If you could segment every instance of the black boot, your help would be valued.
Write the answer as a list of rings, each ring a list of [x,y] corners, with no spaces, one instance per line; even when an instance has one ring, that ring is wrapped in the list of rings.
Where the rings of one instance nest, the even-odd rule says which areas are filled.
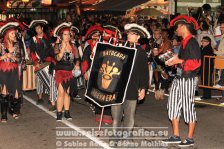
[[[12,98],[10,102],[10,104],[9,113],[14,117],[12,118],[18,119],[19,118],[18,115],[20,114],[21,102],[21,98],[15,99],[17,98]]]
[[[56,121],[62,121],[62,112],[57,112],[57,116]]]
[[[66,119],[67,120],[72,120],[72,116],[71,118],[69,110],[65,110],[64,115],[64,116]]]
[[[8,104],[9,96],[7,95],[1,95],[1,100],[2,98],[1,105],[1,116],[2,114],[1,121],[3,122],[7,122],[7,118]]]

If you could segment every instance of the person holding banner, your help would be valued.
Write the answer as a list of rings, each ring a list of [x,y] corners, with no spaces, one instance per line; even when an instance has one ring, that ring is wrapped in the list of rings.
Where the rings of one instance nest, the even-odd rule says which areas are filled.
[[[193,136],[197,120],[196,115],[194,99],[195,90],[195,86],[194,82],[197,75],[200,70],[201,62],[201,51],[198,43],[196,39],[192,35],[192,31],[199,29],[197,22],[194,18],[184,15],[180,15],[175,18],[170,22],[170,26],[175,26],[175,28],[177,35],[182,37],[183,39],[182,45],[180,49],[179,54],[170,59],[164,63],[169,66],[178,65],[182,72],[180,75],[173,80],[167,105],[168,109],[168,116],[172,123],[173,135],[166,139],[161,142],[168,144],[171,143],[179,143],[178,147],[188,147],[194,145],[194,141]],[[181,115],[183,109],[183,113],[185,122],[189,125],[188,134],[188,138],[181,142],[179,131],[179,119]]]
[[[54,49],[55,53],[56,64],[55,69],[55,75],[56,85],[58,90],[57,103],[57,121],[61,121],[62,119],[62,111],[64,106],[65,113],[64,111],[64,116],[67,120],[71,120],[72,118],[69,111],[70,107],[70,92],[76,90],[77,88],[77,81],[72,72],[74,70],[80,70],[78,53],[77,49],[74,46],[71,41],[71,36],[70,31],[71,25],[70,23],[66,23],[64,22],[56,27],[54,30],[54,36],[59,38],[57,39]]]
[[[114,45],[116,45],[117,44],[119,39],[121,39],[121,35],[120,30],[116,27],[112,25],[106,25],[104,26],[103,27],[103,34],[101,40],[104,43],[110,43]],[[107,125],[110,124],[112,124],[111,107],[106,107],[105,109],[104,107],[103,119],[102,117],[102,122]],[[102,112],[102,108],[100,108],[100,107],[96,105],[95,108],[95,120],[96,122],[100,122],[101,112]]]
[[[36,76],[37,92],[38,97],[37,104],[40,104],[44,102],[43,98],[42,100],[42,95],[44,91],[44,87],[47,88],[48,88],[48,92],[50,92],[50,82],[51,78],[50,77],[49,72],[51,72],[53,68],[52,65],[55,64],[54,55],[54,51],[52,45],[52,41],[44,32],[43,28],[48,22],[45,20],[34,20],[30,23],[29,27],[30,29],[34,29],[36,33],[36,35],[31,38],[30,45],[30,54],[31,58],[35,65]],[[43,86],[45,85],[43,84],[49,84],[47,85]],[[51,67],[48,66],[51,65]]]
[[[85,45],[83,52],[83,55],[81,65],[81,71],[85,81],[85,86],[87,86],[87,84],[89,77],[90,73],[90,69],[93,57],[93,50],[96,44],[99,40],[102,33],[103,29],[101,26],[95,25],[93,26],[91,26],[87,31],[85,37],[86,42]],[[88,103],[90,108],[94,113],[95,111],[95,107],[86,97],[87,105]]]
[[[147,55],[145,51],[139,46],[141,45],[135,45],[137,44],[139,39],[142,38],[150,38],[150,35],[148,31],[143,27],[137,24],[128,24],[124,27],[127,32],[127,39],[128,43],[127,46],[129,47],[136,48],[137,52],[132,72],[126,94],[126,97],[123,104],[118,105],[114,105],[111,107],[113,120],[113,127],[114,135],[115,139],[110,140],[110,145],[112,146],[116,146],[121,136],[126,141],[130,141],[132,140],[131,133],[133,129],[135,121],[134,116],[135,118],[135,113],[137,102],[137,100],[143,100],[145,96],[145,92],[148,86],[148,76],[149,76]],[[119,131],[122,129],[121,126],[125,127],[122,131],[122,132],[126,131],[130,135],[127,135],[119,136]],[[122,123],[122,117],[123,119],[123,126]],[[126,134],[127,133],[122,133],[122,134]]]
[[[2,89],[0,97],[1,103],[1,122],[7,122],[7,115],[9,103],[10,100],[10,107],[11,107],[9,111],[11,115],[12,114],[13,118],[18,119],[18,115],[20,111],[20,104],[22,92],[22,84],[21,77],[20,79],[21,74],[19,70],[19,65],[21,61],[22,53],[18,43],[16,39],[16,33],[15,28],[19,26],[19,22],[9,22],[0,27],[0,34],[3,38],[3,42],[0,43],[0,84],[2,85]]]
[[[101,26],[95,25],[93,26],[91,26],[88,30],[85,36],[87,46],[84,49],[82,61],[82,75],[83,75],[85,80],[87,81],[89,77],[89,72],[93,56],[93,50],[96,44],[99,41],[100,37],[101,32],[102,34],[103,28]]]

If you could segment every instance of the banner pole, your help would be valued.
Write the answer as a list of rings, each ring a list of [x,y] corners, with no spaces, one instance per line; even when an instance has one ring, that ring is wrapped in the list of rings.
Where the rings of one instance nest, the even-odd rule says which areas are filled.
[[[102,124],[103,116],[104,111],[104,107],[103,106],[101,113],[100,121],[97,133],[96,132],[97,135],[95,136],[99,137],[100,136],[100,132]]]
[[[101,129],[103,117],[104,109],[104,108],[103,106],[101,113],[100,121],[98,131],[102,130]]]

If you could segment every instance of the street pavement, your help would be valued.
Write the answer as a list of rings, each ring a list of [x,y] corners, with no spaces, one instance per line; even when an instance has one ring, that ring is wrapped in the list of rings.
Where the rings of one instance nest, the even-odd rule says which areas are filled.
[[[69,122],[65,120],[61,122],[56,122],[54,113],[47,110],[50,106],[47,102],[48,96],[44,96],[45,101],[43,105],[39,106],[35,104],[36,99],[37,99],[35,91],[25,93],[22,107],[20,116],[18,120],[13,119],[9,114],[7,123],[0,123],[0,149],[45,149],[74,148],[104,148],[108,147],[109,139],[108,135],[95,136],[81,132],[84,131],[95,130],[92,132],[97,132],[99,124],[94,120],[94,114],[89,105],[85,100],[84,95],[84,90],[82,90],[78,93],[81,95],[82,99],[71,103],[71,113],[73,120]],[[159,148],[166,148],[177,149],[178,145],[171,145],[167,146],[163,144],[161,146],[161,140],[172,134],[170,121],[168,120],[167,111],[167,97],[161,101],[155,101],[153,92],[145,97],[145,99],[143,103],[137,105],[135,120],[135,130],[139,130],[141,129],[148,132],[154,131],[156,133],[149,136],[142,136],[133,140],[141,146],[133,147],[136,148]],[[224,107],[220,107],[198,104],[197,103],[196,108],[198,121],[194,136],[195,142],[195,146],[191,149],[224,149]],[[181,117],[180,130],[181,138],[185,139],[187,135],[187,126]],[[84,134],[78,136],[75,134],[70,134],[66,136],[63,132],[62,136],[60,133],[65,131],[74,133],[78,131]],[[217,103],[221,101],[216,101],[214,98],[205,102]],[[161,135],[158,135],[157,131],[168,132]],[[110,125],[101,124],[105,127],[109,129]],[[105,128],[100,129],[105,131]],[[221,94],[218,91],[217,94]]]

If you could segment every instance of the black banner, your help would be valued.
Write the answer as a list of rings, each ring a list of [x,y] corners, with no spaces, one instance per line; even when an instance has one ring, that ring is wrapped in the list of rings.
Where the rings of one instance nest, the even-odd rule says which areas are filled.
[[[92,64],[89,79],[85,96],[94,102],[101,107],[104,107],[114,105],[122,104],[125,98],[126,94],[127,87],[128,85],[134,64],[136,52],[136,49],[132,48],[122,47],[120,47],[106,43],[102,43],[98,42],[96,48],[95,55]]]

